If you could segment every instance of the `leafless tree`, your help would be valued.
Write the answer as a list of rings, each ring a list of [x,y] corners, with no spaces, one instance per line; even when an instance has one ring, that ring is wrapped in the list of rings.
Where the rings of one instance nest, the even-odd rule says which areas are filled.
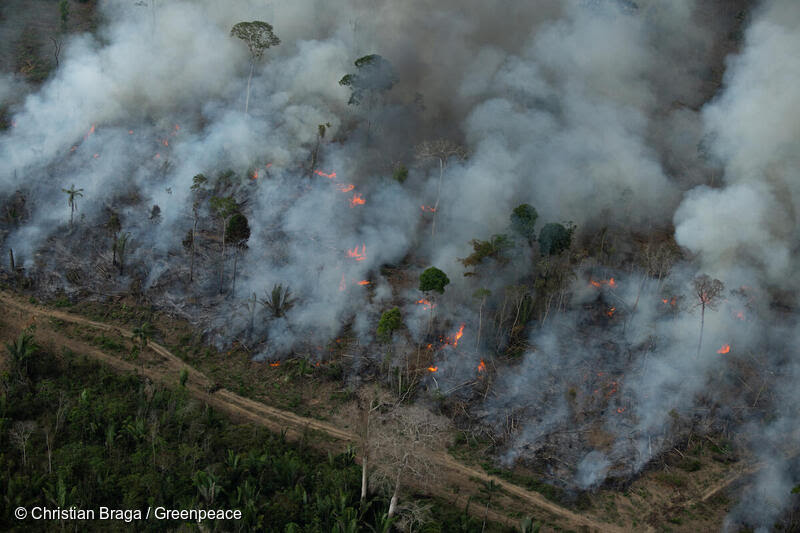
[[[702,347],[704,323],[704,315],[706,308],[715,310],[724,287],[723,283],[717,279],[713,279],[706,274],[696,277],[693,281],[694,294],[697,300],[696,306],[701,306],[701,322],[700,333],[697,351],[698,358]]]
[[[27,448],[29,440],[36,427],[35,421],[26,421],[24,422],[19,422],[15,423],[10,432],[11,439],[19,448],[22,454],[23,463],[23,467],[25,467],[27,463]]]
[[[435,415],[423,407],[415,405],[408,406],[398,405],[385,413],[377,420],[370,439],[370,450],[375,459],[375,470],[377,475],[389,483],[392,493],[388,515],[392,518],[397,512],[401,487],[412,479],[419,483],[430,483],[437,474],[431,459],[434,444],[441,441],[447,422],[445,418]]]
[[[426,141],[417,146],[415,150],[417,158],[424,160],[434,159],[438,160],[440,169],[436,201],[433,207],[432,236],[435,235],[435,229],[437,212],[439,207],[443,174],[447,166],[448,162],[453,156],[463,160],[466,156],[466,152],[463,147],[447,139],[435,139],[437,140]]]

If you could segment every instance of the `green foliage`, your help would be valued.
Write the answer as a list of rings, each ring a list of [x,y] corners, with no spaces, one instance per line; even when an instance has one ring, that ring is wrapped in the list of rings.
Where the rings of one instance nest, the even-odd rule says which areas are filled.
[[[236,246],[243,247],[246,243],[250,236],[251,232],[247,218],[239,212],[236,212],[230,218],[226,226],[226,240]]]
[[[181,370],[179,378],[179,383],[181,387],[185,387],[189,376],[189,373],[187,368],[185,368]]]
[[[147,345],[150,338],[151,339],[155,333],[155,328],[148,322],[143,322],[142,324],[133,328],[133,339],[139,341],[142,351]]]
[[[68,22],[69,18],[69,5],[68,0],[60,0],[59,5],[60,17],[62,25],[62,28],[65,28]]]
[[[401,184],[405,182],[408,176],[408,170],[406,166],[401,163],[395,167],[393,172],[392,179],[393,179]]]
[[[218,197],[220,196],[215,196],[210,199],[210,204],[212,211],[216,217],[224,220],[238,212],[238,207],[232,196]]]
[[[532,244],[536,239],[535,225],[538,218],[538,214],[535,208],[528,204],[522,204],[514,208],[510,216],[511,228],[514,232],[525,239]]]
[[[247,45],[253,60],[259,59],[263,54],[265,50],[272,46],[276,46],[280,44],[280,39],[274,34],[272,25],[262,21],[252,21],[250,22],[242,22],[235,24],[231,30],[230,35],[236,37],[245,41]]]
[[[513,247],[513,242],[504,234],[495,234],[487,241],[483,241],[476,239],[470,241],[474,251],[467,257],[459,260],[465,267],[478,266],[486,257],[494,259],[502,264],[508,263],[508,258],[503,255],[503,252]]]
[[[570,247],[575,227],[570,224],[566,227],[558,223],[549,223],[544,225],[540,232],[538,241],[541,255],[557,255]]]
[[[28,377],[28,369],[30,360],[36,352],[38,348],[34,341],[33,336],[30,332],[26,331],[19,335],[15,341],[6,344],[6,349],[10,359],[12,370],[16,372],[19,377],[23,379]]]
[[[357,59],[354,63],[357,69],[357,73],[347,74],[340,79],[339,84],[351,89],[351,95],[348,101],[348,105],[359,105],[366,99],[390,90],[395,83],[396,79],[391,63],[378,54],[370,54]]]
[[[265,298],[261,300],[262,305],[269,309],[274,318],[278,318],[284,316],[286,312],[291,309],[296,301],[296,299],[292,297],[290,288],[281,284],[275,284],[270,292],[265,290]]]
[[[400,329],[403,325],[402,317],[398,307],[393,308],[384,312],[381,317],[378,324],[376,333],[378,338],[383,342],[389,342],[394,331]]]
[[[420,276],[419,290],[425,292],[434,291],[443,294],[446,286],[451,282],[445,273],[436,267],[428,267]]]

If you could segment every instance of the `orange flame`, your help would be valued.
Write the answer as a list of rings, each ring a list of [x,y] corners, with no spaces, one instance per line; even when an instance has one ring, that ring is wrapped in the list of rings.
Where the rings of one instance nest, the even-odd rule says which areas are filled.
[[[85,139],[88,139],[90,135],[91,135],[95,132],[96,126],[97,125],[93,124],[90,129],[85,136]]]
[[[371,284],[371,282],[367,280],[362,280],[358,282],[358,285],[365,286],[367,286]]]
[[[613,317],[614,314],[616,310],[616,307],[611,307],[606,313],[609,318]]]
[[[453,346],[457,346],[460,339],[463,335],[465,324],[462,323],[457,333],[455,334],[454,339]]]
[[[436,208],[434,207],[422,205],[421,208],[423,212],[435,212],[436,210]]]
[[[333,179],[336,178],[336,173],[334,172],[327,174],[318,170],[313,171],[315,174],[329,179]]]
[[[259,176],[258,171],[258,169],[254,170],[252,178],[253,180],[257,180]]]
[[[177,125],[174,125],[174,129],[176,133],[181,129],[179,125],[175,124]]]
[[[481,359],[480,363],[477,368],[478,372],[485,372],[486,370],[486,366],[484,360]]]
[[[425,310],[429,310],[436,306],[435,305],[435,304],[426,299],[420,299],[415,303],[423,305]]]
[[[596,288],[599,288],[606,285],[612,288],[616,288],[617,284],[613,277],[608,280],[594,280],[590,279],[590,285]]]
[[[438,366],[430,366],[429,368],[428,366],[428,371],[433,372],[437,372],[438,370]]]
[[[169,146],[169,142],[168,139],[163,139],[162,141],[161,139],[161,144],[164,146],[168,147]]]
[[[627,409],[623,407],[618,407],[616,411],[620,414],[624,412]]]
[[[738,311],[737,313],[736,311],[735,318],[736,318],[743,321],[745,320],[745,316],[743,311]]]
[[[280,366],[280,362],[273,362],[275,363],[270,363],[270,366],[273,367],[278,367]]]
[[[345,193],[349,192],[353,190],[355,186],[352,184],[340,184],[336,186],[338,187],[337,188],[340,192]]]
[[[719,354],[725,354],[729,353],[731,348],[729,344],[725,344],[716,352]]]
[[[362,244],[360,253],[358,245],[355,248],[347,250],[347,257],[353,258],[357,261],[361,261],[367,258],[365,254],[366,251],[365,244]]]
[[[351,208],[356,206],[365,204],[365,200],[360,194],[356,193],[355,192],[350,202],[350,206]]]

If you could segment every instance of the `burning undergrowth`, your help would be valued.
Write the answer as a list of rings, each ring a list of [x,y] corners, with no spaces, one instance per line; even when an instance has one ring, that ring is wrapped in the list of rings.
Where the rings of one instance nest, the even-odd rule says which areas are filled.
[[[508,17],[479,2],[441,7],[429,18],[419,4],[373,6],[354,0],[339,10],[304,2],[262,10],[249,3],[173,2],[147,13],[125,2],[106,2],[100,35],[76,35],[66,44],[60,66],[42,86],[8,104],[16,82],[0,79],[0,96],[11,120],[0,138],[3,247],[12,250],[7,279],[28,283],[39,295],[97,299],[129,293],[196,323],[207,341],[221,347],[236,342],[270,365],[296,355],[321,364],[346,351],[351,382],[373,374],[403,395],[441,397],[462,425],[493,436],[499,461],[530,463],[558,485],[583,489],[632,476],[691,432],[759,435],[769,443],[785,438],[797,415],[780,408],[799,401],[787,377],[799,372],[791,347],[796,336],[795,219],[797,133],[795,126],[765,131],[750,111],[764,108],[777,124],[797,110],[788,79],[772,58],[799,56],[795,35],[784,27],[800,15],[791,1],[771,0],[750,11],[746,2],[540,2]],[[281,41],[256,57],[230,33],[234,23],[268,17]],[[437,288],[418,287],[420,275],[433,264],[446,274]],[[725,54],[739,51],[723,80]],[[774,515],[744,517],[766,524]],[[779,454],[766,454],[771,464],[783,464]],[[377,325],[392,309],[381,335]]]

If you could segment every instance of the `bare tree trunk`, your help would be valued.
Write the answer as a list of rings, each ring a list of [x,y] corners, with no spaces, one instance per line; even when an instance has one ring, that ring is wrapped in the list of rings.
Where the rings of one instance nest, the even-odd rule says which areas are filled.
[[[46,430],[45,433],[47,450],[48,458],[48,473],[52,473],[52,452],[50,440],[50,436],[49,431]]]
[[[12,274],[16,272],[15,265],[13,250],[14,249],[9,249],[10,269]]]
[[[360,499],[362,503],[366,501],[368,484],[367,483],[368,476],[367,475],[368,471],[367,460],[367,452],[368,451],[364,450],[362,461],[362,470],[361,491],[361,495]]]
[[[705,303],[701,303],[701,323],[700,334],[697,351],[697,357],[699,357],[700,356],[703,338],[704,320]]]
[[[483,298],[480,305],[479,310],[479,324],[477,333],[476,346],[476,351],[479,349],[482,324],[482,309],[484,305],[485,301],[485,298]]]
[[[196,230],[198,222],[197,215],[195,214],[194,224],[192,231],[192,248],[191,252],[190,273],[190,283],[193,282],[193,276],[195,260],[196,248]]]
[[[221,259],[220,269],[219,288],[220,295],[223,291],[224,268],[225,260],[225,251],[226,247],[225,236],[225,231],[226,221],[224,218],[222,221],[222,236]]]
[[[444,165],[444,161],[441,157],[439,160],[440,164],[440,175],[438,185],[437,194],[437,198],[433,209],[432,230],[431,235],[435,236],[436,219],[439,206],[441,189],[442,182],[443,176]]]
[[[248,79],[246,97],[245,109],[244,111],[246,115],[248,113],[250,93],[251,83],[252,78],[254,70],[254,60],[251,59],[251,66],[249,75]]]
[[[402,464],[398,470],[395,483],[394,491],[390,501],[390,504],[388,512],[388,516],[389,518],[393,517],[396,511],[398,501],[399,497],[399,492],[402,474],[405,468],[407,463],[408,455],[406,454],[403,459]]]
[[[233,278],[232,285],[232,291],[231,289],[232,294],[235,294],[235,285],[236,281],[237,265],[239,252],[239,248],[237,247],[235,251],[234,260]]]

